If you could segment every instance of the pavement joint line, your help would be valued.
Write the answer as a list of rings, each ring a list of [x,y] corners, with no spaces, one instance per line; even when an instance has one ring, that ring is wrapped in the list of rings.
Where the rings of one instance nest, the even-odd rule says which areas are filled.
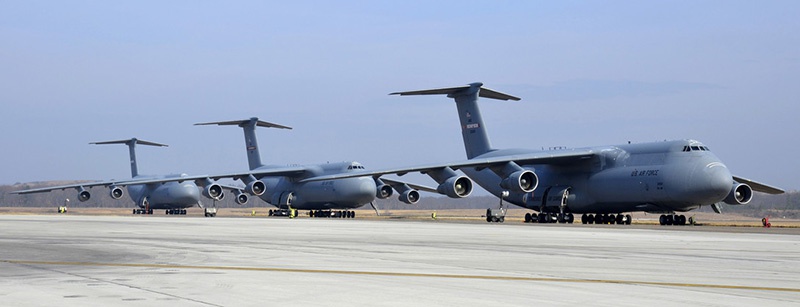
[[[670,287],[720,289],[789,292],[800,293],[800,288],[763,287],[753,286],[685,283],[661,282],[622,280],[563,278],[537,277],[509,276],[473,275],[389,272],[373,271],[356,271],[334,270],[255,267],[219,266],[207,266],[160,264],[114,263],[79,262],[61,261],[37,261],[0,259],[0,262],[12,264],[33,265],[78,266],[113,267],[155,268],[215,270],[251,271],[298,273],[327,274],[376,276],[399,277],[413,277],[461,279],[516,281],[576,283],[618,284],[631,285],[658,286]]]

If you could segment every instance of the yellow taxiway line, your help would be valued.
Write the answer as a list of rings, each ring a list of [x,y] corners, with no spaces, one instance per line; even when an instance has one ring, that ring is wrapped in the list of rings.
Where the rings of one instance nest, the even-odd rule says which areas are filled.
[[[252,271],[298,273],[325,274],[352,275],[396,277],[411,277],[434,278],[515,281],[550,282],[569,283],[589,283],[656,286],[687,288],[697,288],[764,291],[795,292],[800,294],[800,288],[763,287],[754,286],[683,283],[622,280],[598,279],[560,278],[536,277],[510,276],[472,275],[390,272],[368,271],[323,270],[319,269],[299,269],[268,267],[209,266],[162,264],[116,263],[77,262],[59,261],[0,260],[4,263],[26,265],[77,266],[149,268],[174,269],[218,270],[239,271]]]

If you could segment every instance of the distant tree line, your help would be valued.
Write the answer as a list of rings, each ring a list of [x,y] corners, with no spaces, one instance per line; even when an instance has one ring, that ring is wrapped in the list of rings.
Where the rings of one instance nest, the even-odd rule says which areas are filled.
[[[78,202],[76,189],[57,190],[49,192],[21,195],[8,193],[12,191],[69,184],[82,183],[86,181],[63,181],[57,182],[51,181],[9,185],[0,185],[0,207],[57,207],[65,204],[65,200],[69,199],[68,206],[87,208],[135,208],[135,203],[127,194],[118,200],[112,199],[109,194],[109,189],[102,187],[95,187],[88,190],[92,193],[91,199],[85,202]],[[381,210],[402,210],[406,209],[417,210],[476,209],[495,208],[499,206],[499,199],[493,196],[472,196],[461,199],[454,199],[422,192],[421,200],[416,204],[412,205],[401,202],[395,196],[383,200],[377,199],[374,204]],[[792,191],[781,195],[772,195],[756,193],[749,204],[736,206],[732,205],[723,205],[723,213],[735,213],[749,216],[760,217],[770,215],[791,218],[800,218],[800,191]],[[273,207],[258,197],[251,196],[249,202],[244,205],[236,204],[231,194],[215,204],[219,208],[238,208]],[[204,205],[213,205],[214,201],[204,197],[201,200]],[[712,212],[711,206],[703,206],[699,211]]]

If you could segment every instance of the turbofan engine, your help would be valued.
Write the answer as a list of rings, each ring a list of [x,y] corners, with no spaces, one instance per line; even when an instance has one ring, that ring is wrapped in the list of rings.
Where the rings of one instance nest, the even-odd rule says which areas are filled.
[[[466,197],[471,194],[472,190],[472,181],[468,178],[464,176],[453,176],[446,180],[437,187],[437,191],[442,194],[444,194],[451,198],[461,198]]]
[[[393,188],[389,185],[385,184],[380,178],[375,178],[376,188],[377,192],[376,193],[376,198],[381,199],[385,199],[389,197],[393,194]]]
[[[401,192],[399,196],[399,200],[407,204],[415,204],[419,201],[420,197],[420,195],[418,191],[412,189],[408,189],[407,191]]]
[[[752,188],[745,184],[738,183],[734,183],[732,188],[730,192],[723,202],[733,205],[741,205],[749,203],[752,198],[753,194]]]
[[[393,190],[392,187],[386,184],[381,185],[377,186],[377,190],[376,197],[380,199],[385,199],[389,197],[393,194]]]
[[[527,170],[519,170],[512,173],[505,178],[501,183],[501,187],[509,190],[513,192],[517,192],[528,193],[534,191],[538,185],[538,177],[533,171]]]
[[[235,197],[235,200],[237,204],[242,205],[246,204],[248,202],[249,198],[246,193],[244,193],[238,190],[237,189],[234,193]]]
[[[266,187],[264,183],[251,175],[241,180],[245,183],[245,192],[246,192],[252,195],[259,196],[263,195],[266,191]]]
[[[82,202],[88,201],[91,197],[91,193],[83,188],[81,187],[78,191],[78,200]]]
[[[120,199],[124,194],[124,192],[122,188],[114,186],[112,186],[110,190],[110,197],[113,199]]]
[[[223,199],[224,198],[224,194],[223,190],[221,186],[215,183],[213,183],[205,186],[203,190],[203,195],[206,197],[219,201]]]

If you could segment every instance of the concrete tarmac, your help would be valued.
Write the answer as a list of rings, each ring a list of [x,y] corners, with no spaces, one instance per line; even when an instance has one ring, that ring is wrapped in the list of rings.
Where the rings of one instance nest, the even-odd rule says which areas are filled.
[[[326,219],[236,218],[206,218],[151,216],[0,216],[0,306],[413,306],[541,305],[550,306],[754,306],[797,306],[800,302],[800,235],[786,234],[707,231],[675,231],[665,227],[646,229],[609,226],[514,224],[470,224],[412,221],[385,221]]]

